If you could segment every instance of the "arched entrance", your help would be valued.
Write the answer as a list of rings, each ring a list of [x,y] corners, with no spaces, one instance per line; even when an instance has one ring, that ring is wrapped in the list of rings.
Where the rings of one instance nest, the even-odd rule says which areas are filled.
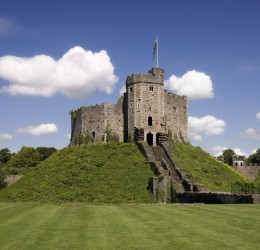
[[[153,146],[153,134],[149,132],[146,136],[146,140],[149,146]]]

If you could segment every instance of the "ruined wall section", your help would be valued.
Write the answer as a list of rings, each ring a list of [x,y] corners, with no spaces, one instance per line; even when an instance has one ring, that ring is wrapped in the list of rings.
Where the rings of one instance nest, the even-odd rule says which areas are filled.
[[[188,141],[188,110],[187,97],[185,96],[180,96],[175,94],[169,93],[169,92],[165,90],[164,93],[165,115],[167,134],[170,129],[173,135],[181,136],[186,141]]]
[[[105,103],[104,107],[105,109],[105,118],[106,116],[105,124],[107,128],[109,128],[115,133],[119,136],[119,141],[123,142],[124,140],[124,109],[123,111],[124,96],[121,96],[118,101],[117,104]]]
[[[79,141],[80,136],[83,135],[89,134],[93,139],[93,141],[102,141],[102,137],[104,133],[105,129],[105,111],[104,104],[100,104],[102,105],[88,106],[83,106],[77,110],[74,111],[75,115],[74,118],[72,114],[72,124],[71,143],[76,145]]]
[[[105,104],[101,104],[99,105],[84,107],[83,108],[83,112],[82,119],[83,119],[82,123],[83,131],[82,129],[83,134],[89,134],[93,137],[94,141],[98,141],[98,142],[102,141],[102,140],[106,126],[105,108]]]
[[[78,109],[72,112],[74,113],[71,116],[71,140],[70,138],[71,144],[73,144],[77,141],[76,140],[82,132],[82,109],[85,107],[82,107]]]
[[[72,126],[71,139],[72,144],[77,144],[80,136],[88,134],[92,137],[93,142],[100,142],[104,141],[104,136],[106,129],[110,129],[119,136],[119,141],[124,141],[124,123],[123,104],[124,100],[123,96],[118,100],[117,104],[104,103],[99,105],[91,106],[84,106],[75,111],[76,115],[71,119]]]

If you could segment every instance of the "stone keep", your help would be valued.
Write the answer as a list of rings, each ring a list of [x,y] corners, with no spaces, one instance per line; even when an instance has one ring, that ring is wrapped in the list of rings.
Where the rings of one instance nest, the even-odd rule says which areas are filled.
[[[79,109],[72,112],[71,121],[71,145],[79,143],[79,138],[83,135],[91,137],[94,142],[105,141],[107,131],[110,130],[118,136],[119,141],[130,141],[128,140],[144,141],[151,145],[156,145],[161,141],[166,140],[168,134],[176,135],[186,141],[188,140],[187,96],[180,96],[170,93],[164,89],[164,70],[160,68],[152,68],[147,75],[143,74],[129,74],[126,80],[126,93],[118,99],[117,104],[104,103],[104,104],[79,108]]]

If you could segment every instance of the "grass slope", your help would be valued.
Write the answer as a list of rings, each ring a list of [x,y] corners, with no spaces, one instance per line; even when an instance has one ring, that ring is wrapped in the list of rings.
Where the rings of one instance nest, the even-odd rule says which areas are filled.
[[[0,250],[15,249],[23,250],[52,249],[120,249],[129,250],[136,249],[140,250],[147,249],[194,249],[259,249],[260,213],[260,206],[256,205],[143,205],[64,205],[60,206],[48,204],[28,203],[0,203],[0,246]]]
[[[149,179],[153,174],[147,161],[140,152],[135,144],[129,143],[113,143],[109,144],[88,145],[77,147],[69,147],[61,150],[51,156],[26,175],[20,180],[8,188],[0,191],[0,200],[21,201],[60,202],[76,202],[99,203],[142,203],[153,202],[153,198],[151,193],[147,189]]]
[[[237,182],[248,182],[248,180],[234,169],[233,168],[218,161],[213,157],[198,147],[193,146],[188,143],[182,143],[177,140],[175,140],[170,143],[172,148],[175,162],[184,169],[194,182],[200,183],[205,185],[210,191],[222,191],[231,192],[231,183]]]

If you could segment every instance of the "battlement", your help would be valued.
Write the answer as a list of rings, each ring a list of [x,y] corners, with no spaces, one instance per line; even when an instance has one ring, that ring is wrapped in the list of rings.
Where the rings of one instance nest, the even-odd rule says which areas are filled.
[[[148,75],[142,73],[140,74],[135,74],[133,73],[127,76],[126,83],[127,86],[132,84],[139,83],[150,83],[164,85],[164,70],[160,68],[153,68],[149,70]]]
[[[166,90],[164,90],[165,94],[169,97],[173,97],[173,98],[181,100],[180,99],[187,101],[188,99],[188,97],[183,95],[181,96],[182,95],[177,95],[173,93],[171,93]]]

